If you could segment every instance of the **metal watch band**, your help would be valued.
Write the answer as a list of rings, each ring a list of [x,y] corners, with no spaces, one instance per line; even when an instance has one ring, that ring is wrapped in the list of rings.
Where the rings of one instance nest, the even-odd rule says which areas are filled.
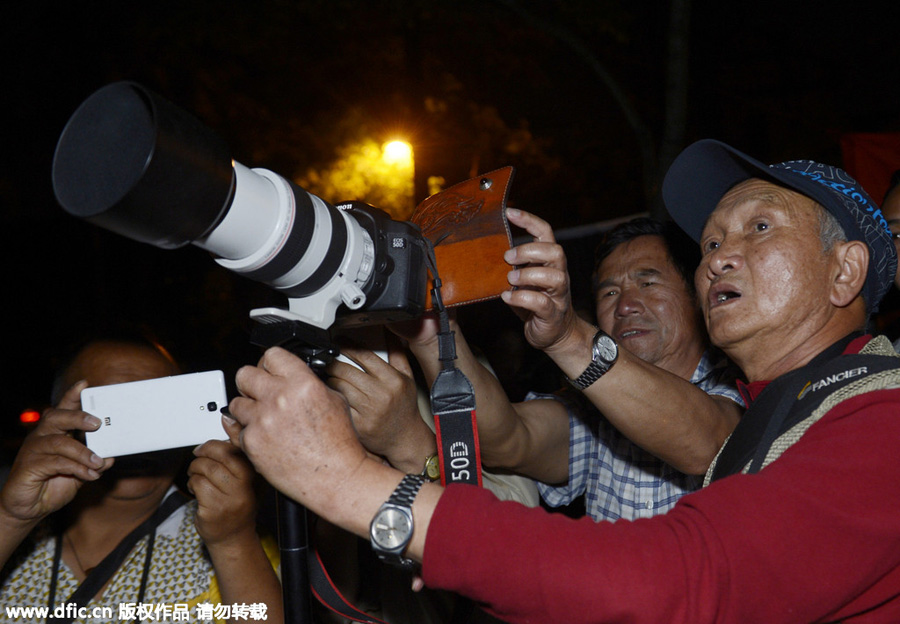
[[[592,361],[581,375],[576,380],[570,380],[574,386],[582,390],[587,388],[604,375],[608,368],[596,361]]]
[[[387,503],[394,504],[405,507],[411,507],[414,500],[419,490],[426,480],[424,476],[419,474],[406,474],[388,499]]]

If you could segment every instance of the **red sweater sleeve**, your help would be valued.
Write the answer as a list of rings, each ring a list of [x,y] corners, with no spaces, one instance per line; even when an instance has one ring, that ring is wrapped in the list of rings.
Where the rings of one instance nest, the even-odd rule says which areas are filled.
[[[896,465],[896,446],[900,436],[900,390],[887,390],[856,397],[833,409],[775,462],[757,474],[728,477],[682,499],[669,514],[646,520],[594,523],[589,517],[577,520],[495,499],[489,492],[464,485],[447,487],[433,516],[426,539],[423,573],[427,585],[462,593],[486,605],[491,612],[511,622],[661,622],[670,623],[733,622],[900,621],[900,472]]]

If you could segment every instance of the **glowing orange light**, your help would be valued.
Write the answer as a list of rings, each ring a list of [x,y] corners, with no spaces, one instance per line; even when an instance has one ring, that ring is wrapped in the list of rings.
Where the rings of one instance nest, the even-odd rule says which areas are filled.
[[[40,412],[33,410],[26,410],[21,413],[19,417],[20,423],[25,424],[30,424],[37,423],[40,418]]]
[[[412,164],[412,146],[407,142],[399,140],[394,140],[383,145],[383,156],[386,162],[391,163],[396,163],[404,166],[408,166]]]

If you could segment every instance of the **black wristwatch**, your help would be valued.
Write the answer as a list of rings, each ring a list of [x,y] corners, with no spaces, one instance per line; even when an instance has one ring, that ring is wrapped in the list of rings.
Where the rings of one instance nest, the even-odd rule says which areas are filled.
[[[618,358],[618,347],[616,341],[604,331],[598,330],[592,341],[592,361],[578,378],[569,380],[576,388],[583,390],[587,388],[609,371]]]
[[[370,541],[373,549],[380,559],[387,563],[409,570],[416,566],[416,562],[402,556],[412,538],[414,527],[411,505],[426,478],[421,475],[406,474],[390,497],[379,509],[370,523]]]

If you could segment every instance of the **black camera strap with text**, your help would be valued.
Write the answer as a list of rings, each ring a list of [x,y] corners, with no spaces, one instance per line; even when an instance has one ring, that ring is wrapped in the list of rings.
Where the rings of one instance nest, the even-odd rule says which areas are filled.
[[[438,336],[439,358],[442,368],[431,387],[431,404],[436,430],[436,438],[441,474],[441,483],[444,487],[449,483],[465,483],[482,486],[482,473],[476,415],[476,406],[474,390],[470,382],[463,372],[455,366],[456,355],[455,334],[450,329],[448,312],[442,301],[440,292],[441,282],[438,273],[432,244],[426,238],[426,255],[433,278],[432,300],[433,306],[439,317],[440,327]]]
[[[475,395],[470,382],[454,363],[456,358],[454,333],[449,329],[449,315],[440,297],[441,282],[438,276],[433,247],[429,240],[425,239],[425,257],[434,280],[432,300],[440,321],[439,342],[439,357],[443,367],[431,388],[432,411],[434,415],[442,485],[448,482],[462,482],[481,485],[481,466],[475,415]],[[324,607],[350,620],[367,624],[384,624],[380,620],[355,607],[341,594],[328,574],[317,552],[313,549],[308,554],[309,579],[313,595]]]
[[[770,449],[777,438],[810,416],[834,392],[869,375],[900,368],[900,360],[890,356],[870,354],[842,354],[847,345],[863,334],[855,333],[839,341],[821,353],[805,366],[785,374],[769,383],[747,409],[716,461],[710,481],[739,473],[749,464],[749,473],[756,473],[761,469]]]

